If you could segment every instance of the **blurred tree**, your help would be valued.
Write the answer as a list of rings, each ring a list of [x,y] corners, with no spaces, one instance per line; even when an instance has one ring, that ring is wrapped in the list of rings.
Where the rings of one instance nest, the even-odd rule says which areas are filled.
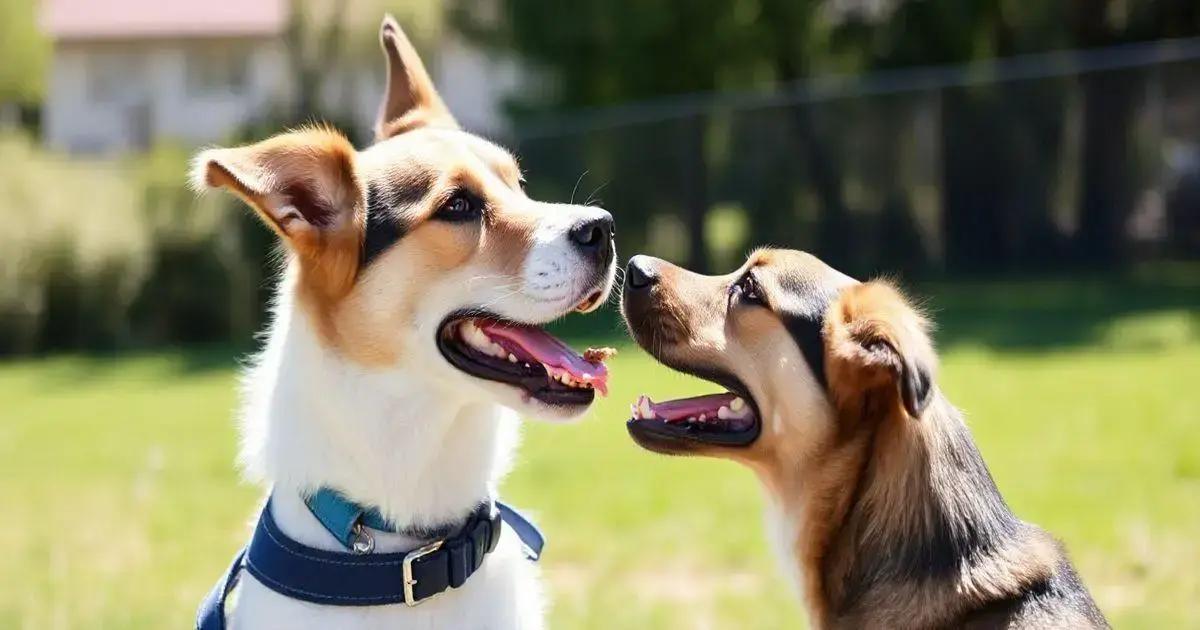
[[[452,24],[476,38],[516,52],[550,80],[551,92],[525,91],[516,111],[518,124],[536,115],[696,93],[773,86],[787,92],[811,76],[967,63],[1024,54],[1093,47],[1200,34],[1200,4],[1192,0],[1075,0],[1065,3],[1033,3],[1014,0],[746,0],[679,3],[666,0],[588,0],[567,4],[544,0],[497,0],[494,12],[479,15],[479,4],[462,0],[454,4]],[[1090,71],[1076,77],[968,82],[939,90],[937,99],[921,106],[936,110],[937,160],[940,170],[938,233],[944,267],[962,273],[1044,267],[1072,258],[1083,264],[1121,265],[1127,255],[1128,221],[1147,166],[1134,141],[1148,73],[1141,69]],[[655,104],[657,117],[679,118],[678,124],[646,124],[638,137],[617,139],[634,125],[610,126],[589,136],[586,149],[556,146],[560,152],[587,151],[589,155],[556,164],[604,171],[600,175],[620,180],[635,207],[656,211],[683,207],[693,265],[704,267],[703,216],[713,195],[728,194],[751,213],[751,238],[756,242],[804,243],[835,264],[858,270],[870,265],[916,264],[933,252],[920,230],[907,230],[905,247],[890,245],[868,253],[856,235],[868,220],[884,233],[892,226],[914,225],[912,190],[899,169],[875,168],[867,177],[845,121],[856,104],[849,99],[805,101],[772,111],[734,112],[703,108],[705,100],[682,99]],[[878,133],[867,142],[898,165],[914,142],[875,124]],[[676,172],[640,168],[627,158],[635,152],[678,161]],[[621,218],[623,227],[641,230],[648,219],[643,213]],[[793,222],[809,220],[813,216],[812,236],[794,236]],[[865,181],[871,190],[854,198],[853,213],[847,195]],[[874,97],[861,115],[877,116],[879,99]],[[1079,172],[1063,164],[1078,152]],[[889,260],[914,246],[918,255]],[[750,120],[755,116],[771,117],[765,127]],[[901,110],[896,126],[911,125]],[[558,179],[574,181],[574,174],[558,173]],[[724,126],[728,139],[712,135]]]
[[[1139,171],[1133,146],[1134,124],[1145,89],[1143,70],[1092,71],[1079,76],[1083,96],[1077,229],[1069,246],[1051,218],[1056,174],[1067,116],[1069,79],[1056,79],[944,89],[941,116],[942,156],[942,230],[946,267],[961,271],[1007,269],[1047,263],[1071,256],[1088,265],[1113,266],[1124,262],[1128,252],[1128,222]],[[834,36],[835,45],[865,54],[867,69],[955,63],[1066,48],[1090,48],[1200,34],[1200,4],[1192,0],[1074,0],[1068,3],[1032,3],[1013,0],[898,0],[892,13],[849,11]],[[838,4],[866,7],[876,3],[848,1]]]
[[[478,3],[463,0],[452,5],[452,25],[473,37],[514,51],[551,79],[555,90],[536,101],[519,101],[514,104],[518,125],[530,115],[592,107],[748,85],[751,77],[745,70],[756,48],[753,1],[701,0],[683,3],[666,0],[583,0],[565,3],[555,0],[497,0],[496,11],[481,15]],[[708,267],[703,231],[710,201],[708,153],[710,120],[704,115],[681,118],[668,140],[679,163],[676,182],[649,182],[639,189],[673,195],[682,212],[690,246],[688,264],[700,270]],[[606,176],[636,179],[640,175],[609,156]],[[638,201],[652,206],[661,201],[647,198]],[[644,230],[644,216],[642,221],[629,222]]]
[[[293,116],[298,118],[311,117],[321,110],[320,103],[321,91],[331,68],[339,67],[344,49],[345,13],[329,6],[322,16],[314,19],[311,14],[313,3],[302,0],[293,3],[285,35],[286,47],[292,77],[294,81]]]
[[[36,2],[32,0],[0,0],[0,57],[3,61],[0,65],[0,104],[26,104],[39,102],[43,96],[45,69],[51,50],[50,44],[35,23]]]
[[[853,232],[850,223],[843,190],[843,170],[829,140],[820,136],[815,118],[818,108],[811,104],[789,107],[794,149],[802,154],[808,178],[819,206],[815,240],[812,245],[815,252],[836,267],[848,269],[852,266],[851,257]],[[827,3],[812,1],[780,0],[763,0],[760,4],[760,14],[754,24],[758,32],[754,39],[762,60],[771,71],[776,82],[784,85],[796,82],[814,73],[823,56],[828,54],[827,42],[824,36],[829,24]],[[779,208],[766,208],[770,212],[779,212]]]
[[[944,266],[957,272],[1009,269],[1056,257],[1050,212],[1063,129],[1066,85],[1060,79],[944,88],[940,91],[939,130],[941,177],[941,230]],[[1016,3],[1003,0],[924,0],[895,3],[892,12],[846,11],[833,36],[834,47],[861,55],[863,69],[875,70],[960,63],[1060,47],[1066,42],[1061,29],[1062,12],[1056,3]]]
[[[1083,140],[1079,224],[1075,250],[1082,262],[1100,266],[1113,266],[1126,261],[1128,254],[1128,221],[1134,205],[1135,170],[1132,127],[1144,92],[1144,73],[1129,71],[1106,71],[1086,74],[1081,78],[1083,93]],[[1070,5],[1070,32],[1077,46],[1089,48],[1171,37],[1200,35],[1200,4],[1193,0],[1146,0],[1138,3],[1118,0],[1073,0]]]

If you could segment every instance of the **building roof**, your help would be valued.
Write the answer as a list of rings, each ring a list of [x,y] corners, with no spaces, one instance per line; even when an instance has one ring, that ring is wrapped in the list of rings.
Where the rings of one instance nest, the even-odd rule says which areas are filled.
[[[257,36],[278,34],[284,29],[288,16],[289,0],[43,0],[40,17],[41,28],[54,40],[138,39],[153,38]]]

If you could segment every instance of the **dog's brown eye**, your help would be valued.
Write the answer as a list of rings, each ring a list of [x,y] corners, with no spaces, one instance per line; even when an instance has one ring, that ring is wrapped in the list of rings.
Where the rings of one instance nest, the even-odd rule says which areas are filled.
[[[480,214],[481,204],[478,199],[465,192],[457,192],[443,204],[436,214],[436,218],[448,221],[469,221],[478,218]]]

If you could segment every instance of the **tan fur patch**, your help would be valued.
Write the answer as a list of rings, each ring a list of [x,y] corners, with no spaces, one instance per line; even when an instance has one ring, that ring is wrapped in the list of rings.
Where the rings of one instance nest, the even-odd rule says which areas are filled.
[[[198,156],[192,180],[198,185],[228,188],[251,206],[265,223],[284,239],[300,266],[300,284],[305,298],[320,303],[335,302],[348,292],[354,281],[364,225],[364,214],[361,187],[356,170],[354,149],[344,136],[328,128],[312,127],[282,134],[256,144],[237,148],[208,150]]]
[[[856,422],[863,416],[879,417],[905,412],[901,381],[907,369],[924,369],[931,379],[936,366],[936,358],[927,334],[928,321],[910,307],[900,292],[886,282],[874,281],[845,289],[828,311],[825,322],[826,356],[831,395],[845,422]]]

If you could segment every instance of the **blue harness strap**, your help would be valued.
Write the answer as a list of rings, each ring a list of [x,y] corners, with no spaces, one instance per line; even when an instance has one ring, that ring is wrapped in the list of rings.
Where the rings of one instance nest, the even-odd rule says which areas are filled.
[[[515,509],[501,502],[496,503],[500,515],[503,521],[512,528],[522,542],[527,556],[532,561],[539,560],[545,545],[544,537],[538,528]]]
[[[230,567],[222,578],[206,596],[202,602],[198,611],[196,625],[198,630],[225,630],[226,626],[225,611],[225,605],[229,595],[237,583],[246,553],[244,548],[235,557]]]
[[[236,556],[228,571],[202,602],[197,617],[197,630],[225,630],[225,604],[243,568],[270,589],[292,598],[326,605],[359,606],[405,603],[412,606],[447,589],[460,587],[481,566],[486,555],[495,549],[504,521],[520,536],[530,560],[539,558],[545,541],[536,527],[511,507],[497,502],[495,510],[485,505],[472,514],[456,534],[408,552],[368,554],[332,552],[306,546],[285,535],[274,521],[269,500],[261,515],[249,545]]]

